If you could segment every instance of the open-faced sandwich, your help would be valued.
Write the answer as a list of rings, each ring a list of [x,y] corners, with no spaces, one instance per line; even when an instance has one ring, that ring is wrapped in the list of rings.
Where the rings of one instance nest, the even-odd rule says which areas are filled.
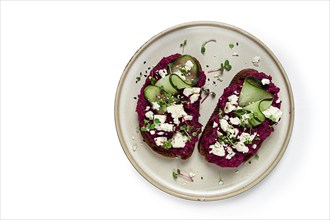
[[[138,96],[138,100],[136,110],[138,117],[139,126],[143,139],[151,149],[158,153],[167,157],[180,157],[185,160],[190,157],[194,149],[194,145],[198,141],[198,137],[201,132],[201,125],[198,121],[201,96],[201,88],[205,83],[205,75],[197,59],[191,56],[187,55],[174,54],[163,58],[151,71]]]
[[[204,155],[208,162],[216,164],[221,167],[236,167],[246,161],[252,156],[256,154],[262,143],[274,130],[274,125],[279,122],[282,113],[280,109],[281,105],[278,95],[280,89],[273,84],[272,77],[261,72],[251,69],[245,69],[236,74],[227,88],[226,87],[223,94],[219,99],[217,105],[206,126],[200,139],[198,146],[200,154]]]

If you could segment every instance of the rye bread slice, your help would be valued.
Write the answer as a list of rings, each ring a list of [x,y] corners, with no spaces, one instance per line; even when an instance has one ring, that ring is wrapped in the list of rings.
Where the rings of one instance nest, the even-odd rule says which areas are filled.
[[[243,69],[234,76],[229,85],[240,82],[241,81],[243,82],[245,79],[247,75],[247,73],[255,72],[259,72],[257,70],[253,69]],[[218,114],[219,110],[219,106],[217,105],[212,114],[208,122],[205,127],[199,140],[203,140],[201,139],[205,136],[204,135],[208,134],[213,127],[213,125],[211,119],[215,114]],[[198,150],[201,155],[206,156],[205,148],[206,147],[202,146],[201,141],[199,141],[198,146]],[[258,144],[261,145],[261,144],[262,143]],[[206,159],[208,159],[207,156]]]
[[[140,128],[140,132],[143,138],[143,141],[154,151],[162,156],[170,158],[181,157],[181,159],[185,160],[189,158],[192,155],[194,148],[192,148],[186,149],[186,145],[183,149],[185,149],[184,154],[179,154],[175,152],[171,151],[171,149],[166,149],[161,146],[156,146],[155,141],[149,138],[146,132],[142,132]],[[196,64],[197,64],[200,74],[199,79],[196,85],[198,87],[202,87],[205,83],[206,77],[203,70],[202,71],[201,65],[197,59],[193,57]],[[201,98],[198,98],[200,99],[193,104],[198,110],[199,112]],[[198,141],[198,137],[199,135],[195,136],[197,137],[193,137],[191,141],[194,141],[196,144]],[[197,134],[200,134],[202,129],[201,128],[202,126],[199,122],[198,125],[199,126],[195,126],[201,130]],[[174,58],[173,60],[171,57],[172,61],[176,59],[179,56],[174,55],[169,56]],[[197,123],[198,121],[199,116],[198,118],[194,118],[193,120],[196,120]],[[144,97],[139,97],[139,99],[142,98],[144,99]],[[146,87],[144,85],[142,89]]]

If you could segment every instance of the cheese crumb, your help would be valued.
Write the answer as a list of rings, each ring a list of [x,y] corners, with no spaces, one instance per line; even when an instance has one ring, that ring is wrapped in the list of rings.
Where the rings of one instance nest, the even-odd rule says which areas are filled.
[[[210,145],[210,149],[211,149],[209,153],[211,153],[215,155],[220,156],[220,157],[225,156],[225,153],[224,144],[222,141],[221,144],[218,142],[214,143],[216,144]]]
[[[167,75],[167,70],[166,69],[162,69],[158,71],[158,72],[162,79],[163,78]]]
[[[181,132],[177,132],[173,137],[171,142],[174,149],[175,148],[184,148],[185,145],[188,140],[188,137],[184,135],[183,136]]]
[[[233,117],[235,118],[231,118],[229,119],[231,124],[235,125],[239,125],[240,123],[240,119],[237,117]]]
[[[219,123],[220,121],[220,126],[223,131],[225,132],[229,129],[229,125],[227,121],[223,119],[220,119]]]
[[[235,153],[231,147],[227,147],[226,149],[228,154],[227,153],[226,159],[230,160],[236,153]]]
[[[152,102],[152,109],[157,110],[161,109],[160,108],[160,105],[156,102]]]
[[[151,111],[149,111],[145,113],[146,118],[150,119],[148,120],[153,120],[154,113]]]
[[[174,105],[167,107],[167,112],[171,114],[171,118],[172,117],[175,124],[179,124],[180,122],[179,123],[179,118],[186,116],[187,116],[187,113],[185,112],[182,104],[178,104],[180,105]]]
[[[262,85],[266,85],[270,83],[270,80],[265,78],[264,77],[261,81]]]
[[[249,150],[249,148],[245,146],[245,144],[241,142],[236,143],[238,144],[233,145],[233,149],[234,147],[238,152],[247,153]]]
[[[192,87],[190,88],[186,88],[183,90],[183,94],[187,97],[188,97],[193,94],[199,94],[201,89],[202,88],[196,87]]]
[[[267,118],[268,118],[274,122],[278,122],[282,115],[282,111],[278,108],[276,107],[270,106],[268,109],[262,112],[265,116]]]
[[[157,146],[162,146],[165,141],[167,141],[167,137],[158,137],[154,138],[154,140]]]
[[[193,103],[197,101],[200,95],[201,94],[194,94],[190,96],[190,100],[192,104]]]

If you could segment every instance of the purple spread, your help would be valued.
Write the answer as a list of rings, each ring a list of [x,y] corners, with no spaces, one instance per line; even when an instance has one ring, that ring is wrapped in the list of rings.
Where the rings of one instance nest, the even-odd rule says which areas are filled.
[[[233,83],[226,88],[225,89],[223,94],[218,101],[217,108],[214,113],[211,117],[208,123],[214,124],[214,122],[220,126],[213,127],[206,133],[204,133],[200,141],[200,146],[204,147],[205,156],[208,161],[222,167],[237,167],[252,156],[256,154],[259,149],[261,144],[274,130],[273,126],[275,123],[268,118],[259,125],[251,128],[244,131],[244,127],[237,125],[233,125],[234,128],[238,129],[238,137],[244,132],[252,134],[256,133],[257,138],[254,138],[252,142],[246,145],[248,148],[248,152],[240,152],[232,147],[234,154],[232,157],[226,158],[229,153],[228,150],[225,150],[225,155],[221,156],[216,155],[209,152],[213,150],[209,147],[215,144],[218,140],[218,131],[224,133],[221,129],[219,115],[219,108],[223,109],[222,110],[222,117],[225,116],[224,109],[229,97],[234,94],[240,94],[243,85],[243,81],[239,81],[238,83]],[[246,76],[251,76],[261,81],[263,79],[269,79],[269,84],[264,85],[263,88],[264,89],[273,95],[273,100],[271,105],[279,109],[281,106],[281,102],[278,97],[280,89],[274,85],[271,81],[272,77],[264,73],[254,72],[248,72]],[[233,111],[226,114],[230,118],[235,116]]]
[[[191,156],[195,145],[198,140],[198,137],[202,130],[202,125],[198,122],[200,102],[201,96],[199,96],[198,100],[193,103],[190,102],[189,98],[183,95],[183,89],[179,90],[180,100],[178,104],[183,104],[184,111],[190,116],[192,116],[192,120],[184,120],[184,118],[180,118],[180,121],[178,125],[174,124],[174,130],[166,132],[167,131],[157,131],[153,132],[147,131],[141,131],[142,137],[143,135],[145,141],[153,145],[152,149],[159,153],[163,154],[179,156],[183,159],[186,159]],[[152,104],[145,98],[144,93],[145,88],[152,83],[152,79],[158,81],[161,77],[159,70],[167,69],[169,63],[173,62],[177,58],[181,56],[180,54],[175,54],[167,57],[162,58],[160,62],[151,70],[150,75],[146,79],[144,86],[142,87],[138,96],[138,100],[136,110],[138,116],[139,128],[146,126],[145,119],[146,121],[146,112],[151,110],[155,115],[158,112],[152,109]],[[169,141],[178,132],[185,134],[179,128],[184,125],[185,126],[190,126],[191,130],[188,131],[190,138],[185,144],[183,148],[165,148],[162,146],[157,146],[154,138],[161,137],[166,137]],[[206,77],[200,66],[199,67],[199,75],[198,82],[192,87],[202,87],[205,83]],[[166,115],[166,123],[173,124],[173,119],[170,113],[166,112],[162,113],[162,114]]]

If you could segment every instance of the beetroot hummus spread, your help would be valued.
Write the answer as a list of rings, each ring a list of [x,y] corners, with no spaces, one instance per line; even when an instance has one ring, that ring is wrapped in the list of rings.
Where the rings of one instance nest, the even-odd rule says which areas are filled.
[[[144,140],[154,151],[165,156],[172,157],[180,157],[185,160],[190,157],[193,151],[202,127],[198,121],[201,96],[201,88],[205,83],[206,77],[199,64],[198,61],[188,55],[175,54],[162,58],[160,61],[151,71],[140,91],[136,108],[140,130]],[[180,61],[181,58],[181,67],[171,66],[171,63]],[[173,77],[168,77],[172,74],[177,76]],[[166,80],[171,80],[169,84]],[[192,77],[191,74],[197,74]],[[172,67],[172,70],[168,67]]]
[[[261,72],[253,71],[247,72],[246,77],[259,82],[262,89],[254,89],[252,84],[248,89],[257,93],[261,93],[260,97],[266,96],[273,97],[263,102],[264,106],[268,109],[261,109],[262,113],[260,117],[264,117],[263,121],[252,121],[252,123],[257,123],[253,126],[248,122],[257,114],[247,110],[252,109],[253,104],[247,102],[246,107],[239,107],[239,99],[246,94],[241,94],[242,88],[245,81],[241,80],[233,82],[225,89],[223,95],[218,99],[217,107],[212,115],[202,136],[199,143],[199,150],[205,157],[208,162],[216,164],[222,167],[237,167],[252,156],[256,154],[262,143],[274,130],[273,126],[279,121],[282,113],[280,110],[281,102],[278,97],[280,89],[273,84],[272,77]],[[251,96],[252,100],[255,97]]]

